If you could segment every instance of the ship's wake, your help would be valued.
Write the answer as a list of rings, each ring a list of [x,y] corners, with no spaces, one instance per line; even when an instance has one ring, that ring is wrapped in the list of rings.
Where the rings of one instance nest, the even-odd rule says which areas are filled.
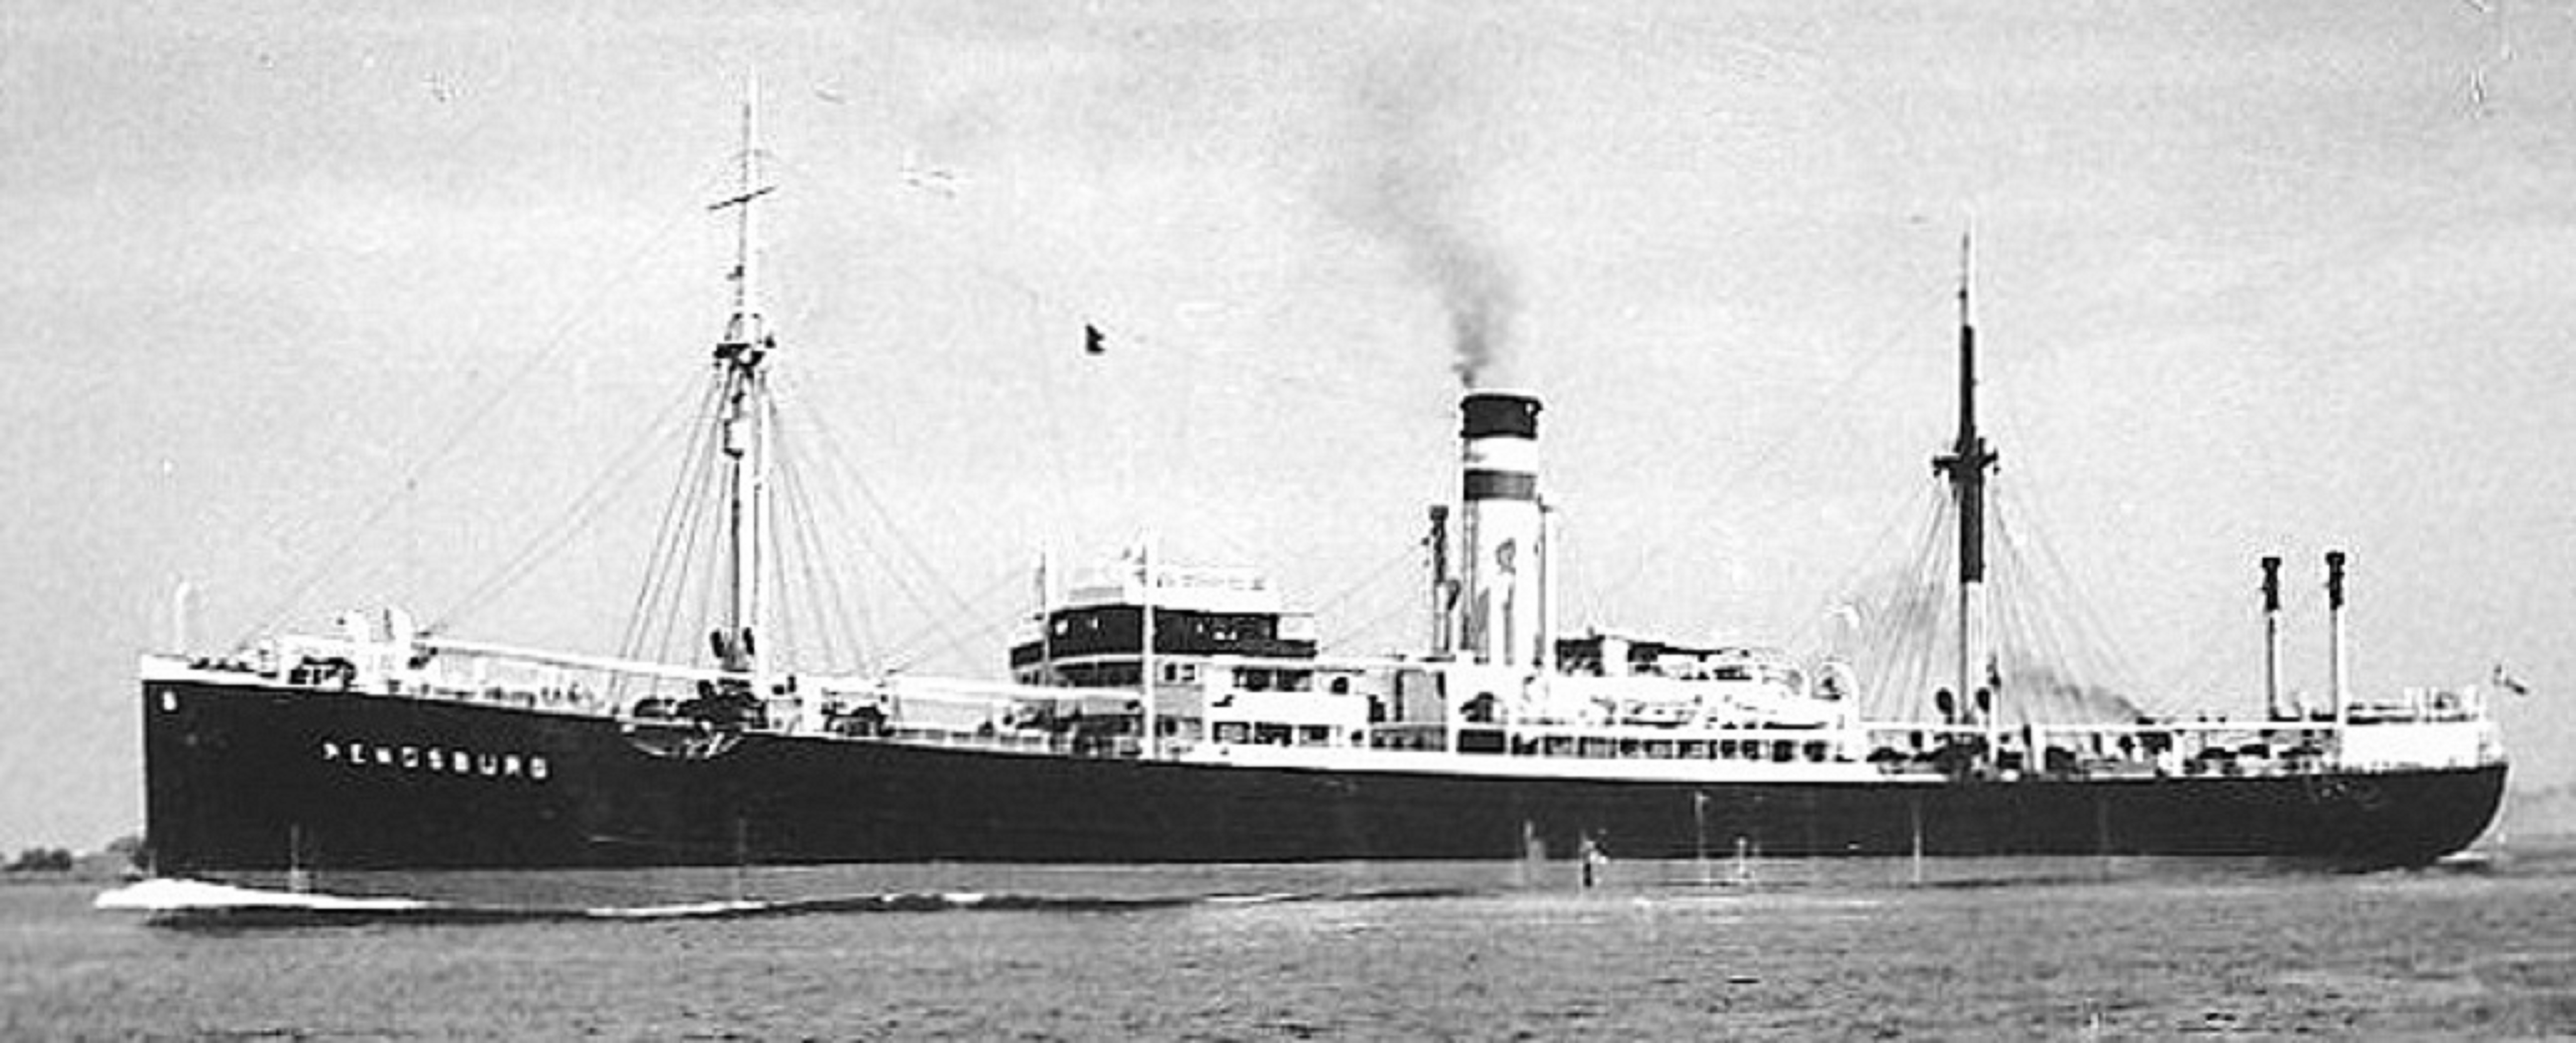
[[[597,922],[759,919],[838,914],[967,912],[1080,913],[1109,914],[1185,908],[1462,897],[1475,892],[1468,888],[1410,887],[1347,891],[1286,891],[1172,895],[1067,895],[949,891],[898,891],[772,899],[734,899],[631,905],[563,905],[460,902],[404,897],[354,896],[263,889],[177,878],[153,878],[103,893],[92,903],[98,910],[142,914],[151,926],[217,930],[405,924],[454,925],[584,921]]]

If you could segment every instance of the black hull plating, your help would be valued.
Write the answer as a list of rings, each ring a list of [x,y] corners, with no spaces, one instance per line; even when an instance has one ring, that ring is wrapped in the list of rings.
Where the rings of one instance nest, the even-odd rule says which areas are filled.
[[[159,873],[175,875],[232,870],[538,868],[929,861],[1120,863],[1522,858],[1538,845],[1551,857],[1570,857],[1587,835],[1621,858],[1678,858],[1748,849],[1764,857],[2058,855],[2257,856],[2361,867],[2424,864],[2471,843],[2498,809],[2505,767],[2358,774],[2073,781],[1710,784],[1519,779],[1462,775],[1190,766],[754,735],[701,760],[671,756],[616,721],[478,704],[154,681],[144,686],[148,835]]]

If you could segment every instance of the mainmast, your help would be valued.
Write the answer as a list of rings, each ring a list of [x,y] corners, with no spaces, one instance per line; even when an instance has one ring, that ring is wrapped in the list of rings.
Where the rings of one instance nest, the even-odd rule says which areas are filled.
[[[1933,459],[1933,468],[1949,478],[1958,518],[1958,599],[1959,619],[1957,681],[1958,705],[1972,709],[1987,729],[1989,755],[1993,755],[1996,730],[1994,703],[2001,696],[1977,676],[1977,666],[1984,648],[1984,587],[1985,570],[1984,517],[1986,476],[1998,459],[1978,430],[1976,416],[1975,338],[1971,308],[1972,248],[1970,236],[1963,233],[1959,290],[1959,429],[1950,452]],[[1983,690],[1985,699],[1975,698]]]
[[[709,208],[735,210],[738,252],[729,277],[735,290],[732,313],[713,355],[722,381],[720,421],[728,491],[726,584],[728,592],[724,625],[713,641],[723,669],[750,672],[756,663],[756,634],[765,628],[762,576],[770,525],[771,418],[764,361],[776,344],[765,323],[756,275],[757,246],[754,202],[773,188],[762,183],[757,125],[758,89],[756,77],[746,79],[737,193]]]

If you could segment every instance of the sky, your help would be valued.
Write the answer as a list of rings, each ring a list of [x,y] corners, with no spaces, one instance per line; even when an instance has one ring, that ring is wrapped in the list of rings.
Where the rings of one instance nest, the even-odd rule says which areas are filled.
[[[0,847],[97,845],[141,826],[136,655],[180,644],[206,655],[346,609],[400,604],[460,637],[617,652],[729,296],[726,196],[746,79],[756,73],[769,178],[762,259],[787,422],[820,561],[805,626],[844,665],[996,674],[1035,561],[1103,562],[1150,533],[1166,560],[1261,567],[1347,652],[1418,645],[1423,508],[1453,496],[1460,377],[1540,393],[1547,496],[1561,511],[1567,620],[1689,639],[1799,642],[1856,583],[1903,566],[1951,429],[1961,233],[1972,228],[1985,431],[2003,454],[1995,494],[2154,706],[2259,709],[2258,555],[2287,557],[2289,684],[2313,693],[2326,673],[2318,555],[2352,553],[2352,681],[2364,694],[2482,682],[2503,663],[2533,694],[2499,701],[2519,789],[2576,783],[2576,436],[2576,293],[2576,4],[2461,0],[2256,4],[1500,4],[1176,3],[569,6],[169,5],[12,2],[0,15],[0,340],[12,364],[0,455]]]

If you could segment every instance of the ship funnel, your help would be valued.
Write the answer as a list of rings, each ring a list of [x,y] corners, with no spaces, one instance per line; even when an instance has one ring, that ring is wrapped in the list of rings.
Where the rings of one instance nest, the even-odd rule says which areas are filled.
[[[2345,596],[2344,584],[2347,555],[2339,550],[2326,552],[2324,558],[2327,569],[2326,585],[2329,615],[2330,690],[2334,719],[2340,724],[2344,719],[2348,704],[2347,671],[2344,612]]]
[[[1539,461],[1537,422],[1541,406],[1536,397],[1522,392],[1479,390],[1462,399],[1462,520],[1460,576],[1462,587],[1459,652],[1475,661],[1503,665],[1533,665],[1541,662],[1543,601],[1542,515],[1537,490]]]
[[[2281,652],[2279,571],[2282,564],[2281,557],[2268,555],[2261,558],[2264,626],[2264,690],[2268,715],[2276,719],[2283,717],[2281,695]]]

